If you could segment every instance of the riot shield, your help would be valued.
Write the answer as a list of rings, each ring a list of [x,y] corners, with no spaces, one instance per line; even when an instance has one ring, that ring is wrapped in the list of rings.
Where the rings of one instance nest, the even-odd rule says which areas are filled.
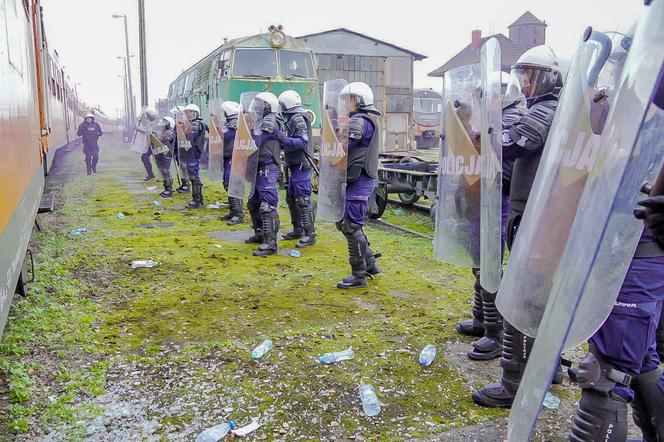
[[[438,260],[453,264],[469,267],[479,267],[480,189],[481,160],[480,153],[480,64],[474,64],[453,69],[445,73],[443,91],[444,117],[443,115],[444,135],[439,168],[438,187],[438,202],[436,208],[434,247],[435,255]]]
[[[191,130],[191,123],[187,119],[184,112],[180,111],[176,113],[176,135],[178,143],[178,148],[188,152],[192,147],[191,142],[187,139],[187,135]]]
[[[147,152],[150,147],[149,137],[150,131],[150,123],[145,112],[141,112],[137,126],[134,135],[130,149],[135,152],[143,154]]]
[[[346,79],[328,80],[324,83],[322,125],[319,173],[319,184],[317,208],[317,218],[324,221],[336,222],[342,219],[344,215],[347,178],[348,144],[348,124],[349,118],[347,108],[340,98],[341,91],[347,84]]]
[[[163,136],[165,130],[163,125],[159,124],[158,120],[153,121],[155,122],[151,122],[149,134],[150,144],[151,151],[154,156],[169,153],[169,147],[160,140]]]
[[[224,140],[223,136],[225,124],[225,116],[222,107],[222,101],[219,97],[208,100],[208,105],[210,114],[209,125],[209,134],[208,173],[208,177],[212,180],[222,181],[223,177],[223,160]]]
[[[481,50],[481,85],[482,89],[481,110],[481,142],[482,164],[480,186],[480,280],[482,287],[486,290],[493,293],[497,292],[501,281],[502,247],[501,227],[502,223],[502,143],[501,139],[502,121],[501,58],[500,46],[496,38],[491,38],[483,46]]]
[[[241,100],[242,110],[239,116],[232,157],[228,194],[229,196],[246,200],[254,194],[259,155],[259,148],[263,111],[263,102],[254,98],[258,92],[247,92],[241,94]]]
[[[587,177],[595,162],[603,153],[599,148],[603,124],[601,115],[605,115],[609,101],[606,97],[596,101],[599,92],[615,88],[616,77],[605,89],[599,87],[598,80],[611,52],[612,42],[605,33],[593,32],[589,37],[581,43],[572,61],[559,104],[530,194],[496,301],[499,311],[509,323],[528,336],[535,337],[549,296],[553,277],[557,270]]]
[[[643,183],[654,176],[662,167],[664,151],[664,110],[650,103],[655,89],[662,87],[664,56],[664,2],[652,2],[645,10],[636,28],[634,37],[611,103],[599,149],[603,153],[590,171],[558,270],[554,276],[550,295],[520,388],[511,411],[508,432],[509,441],[527,441],[534,428],[543,398],[558,363],[558,355],[564,350],[591,336],[603,322],[613,307],[639,239],[643,224],[634,218],[632,211]]]

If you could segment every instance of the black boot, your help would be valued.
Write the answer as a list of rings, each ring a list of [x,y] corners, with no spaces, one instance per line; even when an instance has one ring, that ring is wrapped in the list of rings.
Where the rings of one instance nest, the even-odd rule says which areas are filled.
[[[262,202],[261,210],[263,237],[263,241],[257,249],[253,253],[254,256],[260,256],[264,257],[278,253],[277,252],[277,236],[279,228],[279,217],[275,207],[272,207]]]
[[[297,202],[301,215],[302,229],[303,227],[304,234],[300,240],[296,245],[296,247],[301,248],[313,245],[316,243],[316,239],[314,209],[309,197],[302,196],[297,198]]]
[[[634,422],[641,430],[644,441],[651,442],[664,441],[664,394],[657,384],[661,378],[664,371],[661,366],[654,370],[635,376],[631,382],[631,386],[635,393],[635,397],[632,405]]]
[[[202,185],[199,181],[191,180],[192,200],[187,204],[187,208],[194,209],[199,208],[203,206],[202,199]]]
[[[287,233],[282,235],[282,239],[291,240],[300,239],[304,233],[302,226],[303,221],[301,211],[299,207],[293,194],[287,193],[286,200],[289,210],[293,227],[293,229]]]
[[[189,185],[189,181],[183,178],[182,183],[176,190],[177,193],[189,193],[190,189]]]
[[[99,159],[98,155],[93,155],[91,161],[91,169],[94,174],[98,173],[97,172],[97,168],[98,160]]]
[[[472,336],[482,337],[484,334],[483,320],[484,322],[483,304],[481,291],[481,287],[479,279],[479,268],[473,268],[472,271],[475,276],[474,291],[474,302],[472,310],[473,319],[463,320],[455,327],[458,332],[465,335]]]
[[[233,216],[232,204],[232,200],[233,198],[229,196],[227,199],[228,207],[228,212],[220,217],[220,219],[225,221],[230,220]]]
[[[170,178],[165,178],[163,182],[164,191],[161,192],[160,195],[163,198],[169,198],[173,196],[173,187],[172,189],[173,180]]]
[[[526,336],[504,320],[503,339],[503,353],[500,362],[502,369],[502,377],[499,383],[488,385],[479,390],[472,393],[472,398],[475,403],[482,406],[495,408],[498,407],[511,407],[525,369],[528,357],[535,339]]]
[[[238,198],[230,198],[229,201],[231,218],[228,220],[227,225],[231,226],[239,224],[244,223],[244,215],[242,205],[242,200]]]
[[[367,247],[366,238],[359,225],[353,223],[349,223],[351,228],[343,231],[347,241],[349,256],[349,262],[352,273],[337,283],[337,287],[342,289],[363,288],[368,286],[367,278],[366,257],[366,249]]]
[[[569,439],[570,442],[593,442],[597,441],[608,442],[622,442],[626,440],[628,433],[627,417],[628,411],[627,403],[621,398],[609,393],[605,393],[589,389],[584,389],[579,403],[579,407],[574,418]]]
[[[374,255],[370,247],[370,244],[367,238],[367,247],[366,252],[367,250],[366,258],[365,262],[366,262],[367,273],[373,276],[382,273],[382,267],[378,264],[377,259],[382,255],[379,253]],[[365,237],[366,239],[366,234]]]
[[[481,339],[473,343],[473,347],[467,356],[473,360],[490,360],[501,356],[502,352],[502,335],[503,323],[502,318],[495,304],[496,293],[491,293],[481,288],[481,293],[484,322],[483,320],[484,335]]]

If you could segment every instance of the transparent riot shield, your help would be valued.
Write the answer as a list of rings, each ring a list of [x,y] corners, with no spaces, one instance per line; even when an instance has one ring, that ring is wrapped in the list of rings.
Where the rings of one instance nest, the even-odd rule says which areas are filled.
[[[348,124],[349,118],[347,108],[340,98],[341,91],[347,84],[346,79],[328,80],[324,83],[321,144],[320,153],[320,168],[317,210],[317,219],[330,222],[337,222],[343,218],[344,212],[347,178],[348,144]]]
[[[634,219],[632,212],[643,183],[654,176],[662,167],[664,148],[664,110],[650,103],[655,89],[662,87],[664,56],[664,2],[652,2],[645,10],[637,26],[627,59],[611,103],[599,149],[603,154],[594,165],[587,180],[558,270],[554,276],[551,293],[528,364],[511,412],[508,433],[509,441],[528,440],[534,428],[542,402],[558,362],[558,355],[564,350],[591,336],[601,325],[612,309],[630,263],[643,226],[642,222]]]
[[[453,264],[469,267],[479,267],[480,253],[479,247],[480,213],[480,178],[481,170],[480,147],[480,64],[475,64],[452,69],[445,74],[443,92],[443,115],[444,136],[439,167],[438,188],[438,202],[436,208],[434,247],[435,255],[438,260]]]
[[[156,120],[150,124],[149,138],[150,140],[150,146],[152,153],[155,157],[158,155],[169,154],[170,152],[169,147],[160,140],[164,137],[165,127]]]
[[[557,270],[587,177],[595,162],[603,153],[599,148],[603,123],[601,116],[608,110],[609,101],[608,96],[596,101],[601,91],[615,90],[615,78],[606,90],[598,87],[599,76],[611,53],[612,42],[605,33],[593,32],[591,36],[580,45],[572,61],[559,104],[530,194],[496,301],[497,307],[507,321],[526,335],[535,337],[548,299],[553,278]]]
[[[250,198],[255,191],[256,177],[258,167],[259,149],[263,111],[263,102],[254,98],[258,92],[241,93],[242,111],[239,116],[231,163],[231,169],[228,192],[229,196],[245,200]]]
[[[502,223],[502,143],[501,139],[502,121],[501,58],[500,46],[496,38],[491,38],[483,46],[481,50],[481,85],[482,89],[481,110],[481,149],[482,157],[480,209],[480,281],[483,288],[488,291],[493,293],[497,292],[501,281],[502,247],[501,227]]]
[[[150,147],[149,137],[150,131],[150,123],[145,112],[141,112],[134,135],[130,149],[135,152],[143,154],[147,152]]]
[[[180,112],[176,112],[176,135],[178,144],[178,148],[187,152],[192,148],[192,144],[187,138],[187,134],[191,132],[191,124],[188,120],[183,111],[178,111]]]
[[[209,135],[208,176],[211,180],[221,181],[223,178],[223,160],[224,140],[223,136],[225,124],[225,116],[222,107],[223,100],[219,98],[213,98],[208,101],[208,105],[210,114],[209,125]]]

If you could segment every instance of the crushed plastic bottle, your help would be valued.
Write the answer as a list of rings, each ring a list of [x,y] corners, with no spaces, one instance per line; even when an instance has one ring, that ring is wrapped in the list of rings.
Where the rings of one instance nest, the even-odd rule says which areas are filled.
[[[151,203],[155,206],[160,207],[162,206],[162,203],[160,201],[155,200]]]
[[[548,390],[543,401],[542,405],[548,409],[558,409],[558,408],[560,404],[560,399],[549,391]]]
[[[218,201],[216,201],[212,204],[208,204],[206,207],[209,209],[219,209],[222,207],[222,203]]]
[[[223,439],[227,436],[230,431],[236,428],[234,420],[229,422],[224,422],[220,424],[205,430],[198,435],[195,440],[197,442],[217,442]]]
[[[158,265],[158,262],[156,262],[150,259],[146,260],[136,260],[132,261],[131,266],[132,269],[141,268],[150,268],[154,267]]]
[[[429,344],[424,347],[419,356],[419,362],[421,366],[426,367],[432,363],[435,358],[437,353],[437,348],[433,345]]]
[[[355,355],[352,347],[345,350],[337,352],[328,352],[323,355],[318,357],[318,362],[326,364],[332,364],[347,360],[353,359]]]
[[[296,258],[301,257],[301,252],[300,252],[297,250],[292,249],[292,250],[289,251],[289,255]]]
[[[252,359],[259,359],[262,357],[269,351],[273,348],[273,344],[271,340],[267,339],[268,340],[265,340],[252,351],[251,354]]]
[[[157,187],[155,186],[148,186],[146,189],[146,190],[151,191],[153,191],[157,189]]]
[[[118,212],[116,216],[118,219],[123,220],[126,218],[125,214],[122,212]]]
[[[377,416],[381,410],[381,406],[376,394],[372,385],[364,384],[360,386],[359,391],[363,409],[366,415],[370,417]]]
[[[232,430],[231,432],[232,436],[245,437],[259,428],[260,428],[260,424],[257,420],[253,420],[251,423],[242,427]]]
[[[88,232],[87,228],[83,227],[80,227],[75,229],[69,230],[69,232],[68,233],[72,235],[76,235],[76,236],[88,233]]]

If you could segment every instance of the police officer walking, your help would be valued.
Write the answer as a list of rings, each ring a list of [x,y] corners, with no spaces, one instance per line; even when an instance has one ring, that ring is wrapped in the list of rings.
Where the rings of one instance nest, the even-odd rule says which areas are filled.
[[[382,271],[376,260],[377,256],[373,255],[363,229],[369,199],[373,192],[376,184],[380,146],[380,112],[375,108],[372,89],[364,82],[354,82],[349,84],[341,91],[340,98],[344,103],[349,112],[348,134],[349,138],[347,170],[347,182],[344,215],[343,219],[337,223],[337,228],[344,234],[348,246],[351,274],[336,284],[338,288],[346,289],[367,287],[367,276],[374,276]]]
[[[175,122],[172,117],[163,117],[159,123],[157,136],[160,143],[169,150],[165,152],[155,154],[155,159],[160,172],[162,173],[164,191],[159,194],[163,198],[169,198],[173,196],[173,179],[170,170],[171,162],[173,158],[174,146],[176,137],[174,132]]]
[[[222,105],[222,110],[225,115],[224,140],[223,163],[223,185],[225,190],[228,191],[231,171],[231,163],[235,138],[238,122],[238,118],[241,108],[239,103],[232,101],[225,101]],[[239,224],[244,222],[243,205],[241,199],[229,196],[228,199],[229,212],[221,217],[223,220],[227,220],[227,224],[231,226]]]
[[[288,90],[278,96],[282,111],[286,119],[285,131],[279,131],[279,139],[284,150],[284,159],[289,171],[288,189],[286,195],[286,200],[290,212],[293,229],[281,237],[290,240],[299,239],[296,247],[301,248],[315,244],[316,238],[314,223],[314,208],[311,199],[312,188],[311,181],[313,169],[311,163],[313,155],[313,149],[311,137],[311,124],[305,115],[300,95],[296,91]]]
[[[103,134],[102,130],[99,124],[94,121],[94,115],[91,113],[87,113],[84,118],[84,120],[79,126],[77,132],[77,136],[82,137],[83,143],[83,151],[85,155],[85,159],[87,175],[91,175],[92,173],[96,173],[96,167],[98,162],[99,154],[98,138]]]

